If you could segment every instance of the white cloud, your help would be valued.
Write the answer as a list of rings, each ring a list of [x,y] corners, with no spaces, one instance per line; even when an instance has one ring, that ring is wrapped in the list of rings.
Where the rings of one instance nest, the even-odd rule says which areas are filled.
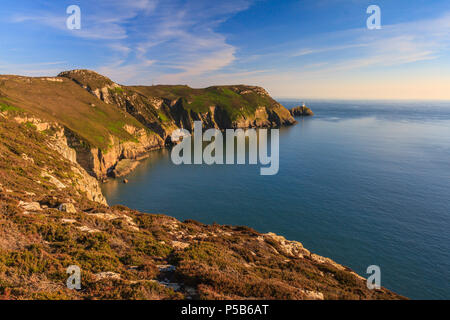
[[[67,33],[75,37],[88,39],[107,40],[118,40],[127,38],[127,31],[123,24],[128,21],[134,18],[139,14],[144,15],[150,14],[157,4],[157,0],[134,0],[130,1],[114,0],[108,0],[98,1],[93,4],[91,1],[84,0],[78,3],[81,9],[82,27],[80,30],[68,30],[66,26],[66,20],[68,16],[65,12],[57,12],[61,9],[59,5],[54,7],[53,10],[42,10],[25,13],[14,14],[9,20],[14,23],[24,23],[29,22],[42,24]]]
[[[168,1],[160,2],[148,16],[147,22],[138,26],[133,36],[139,40],[131,44],[127,44],[133,57],[122,64],[111,69],[107,65],[99,69],[104,70],[110,75],[127,75],[130,70],[137,70],[141,73],[134,78],[121,77],[117,80],[127,82],[131,79],[136,82],[138,77],[145,84],[155,81],[162,83],[188,83],[194,77],[218,71],[232,64],[235,60],[236,48],[228,43],[224,36],[214,30],[217,26],[234,14],[248,8],[251,3],[246,0],[231,0],[220,4],[207,1],[186,2],[176,1]],[[126,39],[121,43],[127,43]]]
[[[321,48],[311,49],[313,48],[305,48],[301,49],[298,51],[293,53],[292,56],[295,57],[303,56],[308,55],[322,53],[327,52],[344,50],[358,48],[367,47],[368,45],[364,43],[356,43],[358,44],[353,44],[338,46],[333,46]]]
[[[82,30],[67,30],[65,21],[68,15],[54,11],[49,12],[36,12],[16,14],[11,18],[14,23],[36,23],[48,26],[74,37],[89,40],[97,40],[99,45],[112,51],[108,59],[96,68],[118,82],[142,81],[146,84],[155,80],[172,83],[187,82],[193,77],[218,71],[232,64],[235,60],[236,48],[229,44],[223,35],[215,31],[217,27],[233,15],[248,8],[251,4],[251,0],[230,0],[219,3],[205,0],[193,1],[169,0],[136,0],[132,1],[114,0],[99,1],[94,4],[85,0],[79,2],[82,18]]]

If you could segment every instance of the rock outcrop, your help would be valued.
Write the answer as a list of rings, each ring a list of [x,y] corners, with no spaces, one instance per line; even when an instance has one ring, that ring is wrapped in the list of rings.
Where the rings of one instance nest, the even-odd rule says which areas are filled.
[[[298,106],[291,109],[290,112],[292,116],[313,116],[314,114],[311,109],[304,105],[302,106]]]
[[[57,123],[47,122],[39,118],[26,116],[17,116],[13,119],[20,124],[32,124],[35,130],[46,135],[46,145],[50,148],[58,153],[64,158],[68,160],[72,163],[71,168],[73,179],[72,184],[80,191],[85,194],[88,199],[99,203],[106,204],[106,200],[102,193],[101,189],[97,180],[90,175],[88,173],[78,162],[78,157],[77,152],[74,148],[70,147],[68,138],[73,136],[69,129],[63,127]],[[63,183],[47,172],[43,171],[40,176],[47,179],[58,188],[62,189],[66,187]]]

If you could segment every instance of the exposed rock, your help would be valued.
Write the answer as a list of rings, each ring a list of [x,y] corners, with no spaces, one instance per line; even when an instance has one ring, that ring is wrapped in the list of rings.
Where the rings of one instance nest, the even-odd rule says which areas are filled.
[[[136,141],[121,141],[117,137],[111,136],[107,138],[109,146],[108,150],[102,150],[98,148],[93,148],[87,149],[80,147],[82,143],[74,140],[70,142],[73,145],[78,145],[77,149],[77,162],[93,176],[100,180],[105,178],[109,175],[116,176],[125,174],[135,168],[139,162],[130,161],[131,170],[125,164],[122,169],[125,173],[119,171],[115,169],[118,163],[124,160],[141,160],[148,156],[149,151],[162,148],[164,146],[164,142],[160,137],[155,134],[150,133],[146,131],[138,130],[135,137]]]
[[[303,246],[300,242],[294,241],[289,241],[284,238],[284,237],[277,235],[273,233],[267,233],[265,236],[270,238],[276,241],[285,254],[295,257],[302,258],[305,256],[309,256],[310,255],[310,251],[309,251],[303,247]]]
[[[135,160],[128,159],[124,159],[119,161],[113,170],[112,170],[110,175],[115,178],[118,178],[127,175],[131,172],[139,165],[139,161]],[[126,183],[127,179],[124,179],[123,182]]]
[[[185,242],[176,241],[172,241],[172,243],[171,243],[173,248],[175,249],[182,250],[190,246],[190,244]]]
[[[36,117],[30,116],[17,116],[14,118],[16,122],[23,124],[24,123],[31,123],[36,129],[37,130],[41,132],[42,131],[49,129],[50,125],[49,123],[43,120]]]
[[[100,230],[88,227],[89,226],[80,226],[82,227],[78,227],[76,228],[83,232],[92,233],[96,233],[101,232]]]
[[[64,224],[73,224],[77,222],[75,219],[61,219],[61,222]]]
[[[176,269],[176,267],[172,265],[157,265],[157,269],[158,268],[160,272],[174,272]]]
[[[23,159],[32,163],[34,163],[34,159],[30,157],[28,157],[25,153],[21,153],[23,154],[21,155]]]
[[[119,218],[119,216],[114,214],[106,213],[90,213],[89,216],[105,220],[113,220]]]
[[[91,176],[82,168],[78,165],[72,167],[72,171],[76,174],[75,180],[76,188],[81,191],[85,193],[88,199],[95,201],[102,204],[108,204],[102,192],[97,180]]]
[[[37,212],[35,211],[42,211],[42,209],[39,203],[37,202],[28,202],[20,201],[18,206],[27,211]]]
[[[62,189],[66,188],[66,185],[65,185],[60,181],[56,178],[45,171],[41,173],[41,177],[49,179],[49,182],[55,185],[58,189]]]
[[[293,116],[313,116],[314,114],[311,109],[304,105],[302,106],[298,106],[291,109],[290,112]]]
[[[59,78],[53,77],[47,77],[43,78],[40,78],[40,80],[54,82],[63,82],[63,80]]]
[[[59,210],[63,212],[72,213],[76,213],[77,211],[75,207],[72,203],[63,203],[58,207],[58,211]]]
[[[113,272],[109,271],[107,272],[102,272],[95,274],[95,281],[99,281],[107,279],[107,280],[111,279],[116,280],[120,280],[121,278],[120,274]]]
[[[301,290],[301,292],[305,294],[306,297],[304,298],[307,300],[324,300],[324,296],[323,293],[315,291],[307,290]]]

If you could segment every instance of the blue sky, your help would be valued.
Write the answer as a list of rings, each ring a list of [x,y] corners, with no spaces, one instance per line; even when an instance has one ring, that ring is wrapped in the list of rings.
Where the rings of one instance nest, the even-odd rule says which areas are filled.
[[[86,68],[95,70],[122,84],[187,84],[194,87],[203,87],[216,84],[235,84],[240,83],[262,85],[275,97],[363,99],[450,99],[450,1],[446,0],[276,0],[181,1],[177,0],[80,0],[20,0],[3,0],[0,15],[0,74],[55,75],[63,70]],[[82,9],[82,30],[68,30],[66,26],[66,7],[77,4]],[[367,30],[367,7],[374,4],[381,8],[382,30]]]

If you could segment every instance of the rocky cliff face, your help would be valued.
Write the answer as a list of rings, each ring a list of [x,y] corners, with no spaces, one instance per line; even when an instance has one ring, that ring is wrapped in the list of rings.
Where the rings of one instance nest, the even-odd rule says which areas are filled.
[[[148,156],[149,151],[161,148],[164,146],[163,140],[156,135],[150,135],[143,129],[138,130],[133,127],[126,127],[131,130],[136,141],[123,141],[112,135],[108,137],[109,143],[109,148],[105,150],[98,148],[86,147],[78,137],[72,134],[68,133],[69,141],[69,145],[76,150],[76,161],[93,176],[101,180],[109,176],[119,176],[113,174],[117,165],[123,160],[127,159],[136,160],[140,160]]]
[[[186,86],[153,86],[149,87],[139,86],[121,86],[102,76],[88,70],[75,70],[62,73],[58,76],[71,79],[103,101],[116,106],[132,115],[146,126],[155,132],[165,141],[170,143],[169,136],[177,128],[192,130],[194,121],[202,121],[204,128],[216,128],[220,129],[233,128],[276,127],[292,125],[295,121],[288,110],[271,98],[263,88],[252,86],[235,86],[213,87],[202,89],[193,89]]]
[[[56,151],[62,157],[70,162],[71,177],[72,179],[70,182],[76,189],[84,194],[88,200],[103,204],[107,204],[106,200],[102,193],[101,189],[98,182],[95,178],[88,174],[86,170],[78,164],[77,152],[69,146],[67,136],[71,136],[67,131],[68,129],[63,127],[57,123],[44,122],[43,120],[32,117],[17,116],[13,118],[17,123],[26,125],[33,128],[38,132],[46,135],[45,144],[51,149]],[[58,181],[58,185],[65,188],[64,183]],[[34,163],[34,159],[27,156],[28,159]],[[8,117],[7,113],[2,116]]]
[[[195,89],[185,86],[122,86],[101,75],[89,70],[73,70],[60,73],[57,77],[34,78],[17,76],[0,76],[0,105],[24,117],[34,117],[38,126],[37,119],[44,123],[56,123],[64,129],[61,133],[71,151],[66,150],[56,143],[55,148],[64,152],[70,152],[67,156],[74,160],[90,174],[101,181],[109,176],[118,177],[130,172],[136,165],[136,161],[145,157],[149,151],[160,148],[172,143],[170,136],[172,132],[178,128],[192,130],[194,121],[202,121],[204,128],[238,128],[277,127],[295,124],[295,120],[287,109],[271,98],[267,91],[260,87],[240,85],[230,86],[216,86],[203,89]]]
[[[115,101],[111,91],[120,89],[120,86],[108,79],[99,75],[74,71],[69,74],[83,75],[83,85],[74,79],[68,79],[63,76],[55,78],[33,78],[13,76],[0,76],[0,103],[3,109],[8,110],[22,118],[24,122],[29,122],[26,118],[33,118],[32,124],[43,130],[50,128],[40,128],[46,123],[55,123],[64,129],[61,134],[71,149],[69,157],[80,165],[94,177],[101,180],[110,175],[118,175],[113,173],[120,161],[128,159],[133,160],[141,159],[147,155],[150,150],[157,149],[164,146],[164,141],[159,134],[140,122],[127,112],[109,104]],[[56,143],[55,147],[60,151],[69,152]]]
[[[123,175],[115,171],[116,166],[123,160],[140,160],[148,156],[148,152],[152,150],[162,148],[164,145],[162,140],[156,135],[149,134],[146,130],[128,125],[124,126],[125,130],[137,140],[133,141],[122,141],[116,137],[111,135],[109,137],[108,150],[103,150],[99,148],[93,148],[85,145],[83,140],[68,128],[62,126],[58,123],[49,123],[44,120],[30,116],[16,116],[15,120],[20,123],[30,123],[36,126],[37,130],[50,132],[54,135],[51,136],[52,147],[66,158],[78,166],[80,166],[92,176],[100,180],[110,176],[119,177]],[[122,169],[122,172],[129,172]],[[92,186],[92,183],[87,184]]]
[[[233,128],[276,127],[294,124],[294,120],[287,109],[272,99],[263,88],[251,86],[238,86],[214,87],[203,89],[193,89],[183,86],[128,87],[122,86],[103,76],[88,70],[74,70],[61,73],[55,78],[4,77],[4,91],[0,92],[0,96],[14,102],[20,108],[25,107],[25,114],[30,114],[44,121],[52,120],[65,129],[61,132],[71,150],[69,156],[84,168],[93,177],[102,180],[109,176],[118,177],[128,173],[136,166],[136,161],[145,157],[150,150],[161,148],[171,143],[170,134],[179,127],[192,130],[194,121],[202,120],[204,128],[216,128],[220,129]],[[66,98],[78,102],[70,111],[78,110],[78,114],[68,117],[55,102],[64,94]],[[87,113],[91,113],[100,119],[89,124],[87,128],[79,125],[87,119],[72,120]],[[42,105],[55,105],[50,114],[37,106]],[[46,94],[47,100],[41,102],[42,95],[29,99],[38,92]],[[88,92],[92,98],[87,99],[76,87]],[[48,83],[58,83],[50,87]],[[64,152],[68,151],[55,145]],[[114,116],[117,120],[109,121]]]

